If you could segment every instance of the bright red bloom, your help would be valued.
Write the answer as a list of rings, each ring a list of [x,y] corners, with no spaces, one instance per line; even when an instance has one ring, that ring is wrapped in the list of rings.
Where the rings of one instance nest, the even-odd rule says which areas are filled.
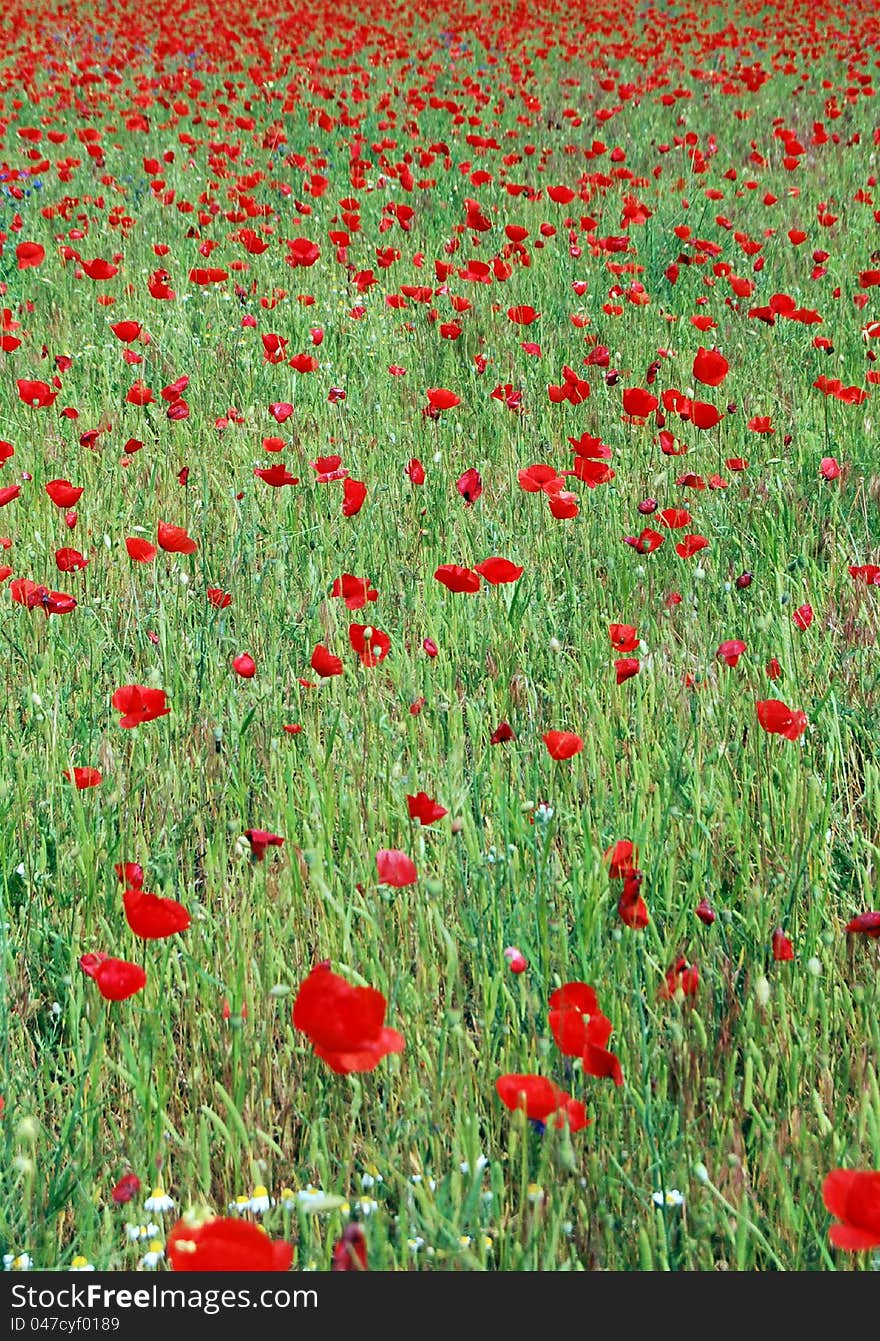
[[[134,561],[144,563],[152,562],[158,553],[156,546],[141,538],[133,537],[128,537],[125,541],[126,548],[130,558]]]
[[[849,566],[850,575],[858,582],[863,582],[867,585],[872,586],[880,586],[880,565],[872,564],[867,564],[859,566]]]
[[[231,664],[236,674],[242,678],[253,678],[256,673],[256,663],[251,655],[247,653],[242,653],[233,658]]]
[[[231,594],[225,592],[220,588],[212,588],[207,589],[206,595],[210,604],[218,609],[227,609],[232,603],[232,598]]]
[[[60,572],[73,572],[82,571],[90,562],[76,549],[64,547],[56,551],[55,555],[56,565]]]
[[[659,993],[660,999],[673,999],[680,991],[684,998],[695,997],[698,989],[699,981],[699,973],[696,964],[689,964],[684,957],[680,957],[672,967],[666,972],[664,984]]]
[[[368,602],[375,602],[378,598],[378,592],[372,589],[371,581],[367,578],[359,578],[351,574],[344,573],[340,578],[335,579],[330,593],[331,597],[341,597],[349,610],[354,611],[361,608]]]
[[[158,545],[167,552],[180,553],[186,555],[194,553],[197,549],[197,542],[188,535],[187,531],[183,528],[167,524],[160,520],[158,524]]]
[[[789,961],[795,959],[795,954],[793,945],[790,939],[785,934],[781,927],[777,927],[772,934],[772,951],[773,959],[778,962],[783,961]]]
[[[418,819],[422,826],[427,826],[441,819],[448,813],[447,809],[440,805],[423,791],[421,791],[414,795],[407,794],[406,798],[408,807],[409,817],[413,819]]]
[[[640,669],[640,659],[632,657],[616,659],[614,663],[616,672],[616,682],[618,686],[638,674]]]
[[[756,701],[756,707],[758,720],[763,729],[769,733],[778,734],[795,742],[805,731],[808,723],[806,715],[803,711],[789,709],[781,700],[771,699],[764,701]]]
[[[515,740],[516,736],[511,726],[505,721],[501,721],[492,733],[490,737],[490,743],[494,745],[504,743]]]
[[[86,974],[94,979],[102,996],[107,1000],[116,1001],[124,1000],[142,990],[146,983],[146,974],[140,966],[126,961],[107,956],[100,953],[81,956],[80,966]]]
[[[70,482],[64,479],[53,479],[46,484],[45,489],[52,502],[61,508],[69,508],[75,506],[84,492],[82,487],[73,486]]]
[[[345,479],[343,487],[343,500],[342,515],[346,517],[354,516],[361,510],[367,494],[367,488],[364,483],[349,477]]]
[[[637,871],[638,859],[638,850],[630,840],[618,840],[611,848],[607,849],[604,855],[604,860],[609,864],[609,875],[611,879],[626,879],[631,876]]]
[[[458,565],[450,564],[440,565],[435,571],[434,578],[453,592],[459,592],[474,593],[480,590],[481,583],[479,574],[475,571]]]
[[[313,651],[310,663],[312,669],[321,677],[327,678],[344,673],[341,659],[331,654],[325,645],[318,644]]]
[[[561,761],[566,760],[581,752],[584,744],[583,739],[575,733],[565,731],[553,730],[546,733],[542,737],[549,754],[555,760]]]
[[[469,468],[457,481],[456,488],[464,499],[466,506],[471,506],[481,495],[483,491],[482,479],[479,472],[476,468]]]
[[[524,570],[507,559],[502,557],[491,557],[474,566],[474,571],[481,575],[490,585],[497,585],[516,582],[522,575]]]
[[[73,782],[74,786],[79,790],[91,788],[99,785],[102,781],[102,775],[99,769],[92,767],[75,767],[71,770],[65,770],[63,776],[69,781]]]
[[[549,1118],[555,1117],[553,1124],[556,1128],[568,1127],[573,1134],[590,1124],[586,1116],[584,1105],[570,1096],[550,1079],[535,1075],[523,1074],[507,1074],[499,1077],[495,1087],[501,1101],[511,1111],[524,1111],[530,1120],[545,1124]]]
[[[813,621],[814,615],[811,605],[804,604],[793,612],[792,617],[792,622],[797,630],[804,631],[809,628]]]
[[[854,1171],[837,1169],[827,1175],[822,1186],[823,1199],[826,1209],[841,1223],[830,1226],[829,1237],[832,1245],[848,1251],[862,1251],[880,1247],[880,1171]]]
[[[381,663],[388,654],[390,647],[390,639],[387,633],[368,625],[353,624],[349,624],[349,640],[352,648],[359,657],[362,664],[368,668],[373,668]]]
[[[129,889],[123,893],[123,904],[127,922],[134,934],[143,939],[162,939],[187,929],[191,922],[190,915],[182,905],[173,899],[156,895],[139,889]]]
[[[461,403],[459,396],[446,388],[429,388],[426,392],[429,408],[436,412],[453,408]]]
[[[732,668],[737,666],[740,656],[746,651],[746,644],[740,640],[733,639],[722,642],[717,649],[716,656]]]
[[[729,372],[729,364],[717,349],[710,350],[700,347],[693,363],[693,375],[696,381],[708,386],[717,387],[723,382]]]
[[[18,379],[17,384],[18,394],[21,401],[32,408],[45,408],[51,406],[57,397],[58,392],[54,390],[44,381],[28,379]]]
[[[397,888],[403,888],[416,883],[418,879],[417,869],[411,859],[401,850],[379,850],[376,856],[376,864],[379,883]]]
[[[639,645],[639,640],[636,626],[616,623],[609,625],[609,635],[613,650],[622,653],[628,653],[636,650]]]
[[[122,713],[119,725],[125,728],[132,728],[170,713],[170,708],[167,704],[165,691],[140,685],[126,685],[116,690],[111,697],[112,706]]]
[[[167,1235],[166,1252],[174,1272],[225,1272],[262,1271],[285,1272],[290,1269],[294,1246],[282,1240],[273,1240],[256,1224],[238,1217],[215,1217],[198,1226],[192,1226],[181,1218]]]
[[[330,970],[328,964],[321,964],[312,970],[300,987],[293,1008],[293,1026],[308,1036],[317,1055],[339,1074],[373,1070],[386,1054],[403,1052],[405,1044],[401,1034],[384,1026],[387,1003],[385,997],[374,988],[353,986]]]
[[[254,861],[262,861],[268,846],[281,847],[285,841],[282,836],[259,829],[249,829],[244,831],[244,835],[249,841]]]

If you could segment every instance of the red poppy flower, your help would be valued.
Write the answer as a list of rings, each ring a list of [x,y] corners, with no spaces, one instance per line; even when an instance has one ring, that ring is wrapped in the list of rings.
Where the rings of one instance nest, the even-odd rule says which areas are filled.
[[[795,956],[794,948],[790,939],[785,934],[781,927],[777,927],[772,934],[772,954],[774,961],[781,962],[793,960]]]
[[[453,408],[461,403],[461,398],[450,390],[443,388],[429,388],[426,392],[429,408],[434,411],[441,411]]]
[[[52,405],[57,397],[58,391],[52,389],[45,381],[29,379],[18,379],[17,384],[18,395],[21,401],[32,408],[46,408]]]
[[[710,926],[714,923],[716,916],[715,912],[706,898],[703,898],[695,910],[697,918],[705,925]]]
[[[209,603],[217,609],[227,609],[232,603],[232,596],[219,588],[208,588],[206,593]]]
[[[186,555],[193,554],[197,549],[197,542],[188,535],[187,531],[183,528],[167,524],[160,520],[158,524],[158,545],[167,552],[180,553]]]
[[[729,371],[729,364],[717,349],[707,350],[701,346],[694,359],[693,368],[693,375],[696,381],[708,386],[717,387],[723,382]]]
[[[320,677],[327,678],[344,673],[341,659],[331,654],[325,645],[319,644],[314,649],[310,662],[311,667]]]
[[[584,744],[583,739],[575,733],[565,731],[553,730],[546,733],[542,737],[549,754],[555,760],[561,761],[566,760],[581,752]]]
[[[809,628],[813,621],[814,613],[810,604],[804,604],[793,612],[792,617],[792,622],[797,630],[804,631]]]
[[[130,558],[135,562],[148,563],[153,561],[157,553],[157,548],[149,542],[143,539],[135,537],[128,537],[125,541],[126,548]]]
[[[350,1223],[334,1246],[331,1265],[331,1271],[360,1271],[368,1269],[367,1243],[363,1228],[358,1223]]]
[[[637,871],[639,851],[630,840],[618,840],[613,846],[606,850],[603,858],[609,867],[609,875],[611,879],[626,879]]]
[[[471,506],[481,495],[483,491],[482,479],[479,472],[476,468],[470,468],[457,480],[456,487],[458,491],[464,499],[466,506]]]
[[[69,781],[73,782],[74,786],[79,790],[91,788],[99,785],[102,781],[102,775],[99,769],[92,767],[75,767],[71,770],[65,770],[63,776]]]
[[[616,672],[616,682],[618,686],[638,674],[640,669],[640,659],[632,657],[628,657],[615,660],[614,664]]]
[[[781,700],[771,699],[764,701],[756,701],[756,707],[758,720],[763,729],[769,733],[778,734],[795,742],[805,731],[808,724],[806,714],[801,710],[790,710]]]
[[[869,911],[862,913],[853,918],[845,927],[848,934],[862,934],[870,938],[880,938],[880,911]]]
[[[474,593],[480,590],[481,583],[479,574],[475,571],[458,565],[450,564],[444,564],[435,569],[434,578],[453,592],[459,592]]]
[[[112,706],[122,713],[119,725],[125,728],[132,728],[170,713],[170,709],[166,701],[166,693],[162,690],[140,685],[126,685],[116,690],[111,697]]]
[[[491,557],[474,566],[474,571],[481,575],[490,585],[497,585],[516,582],[523,574],[523,568],[502,557]]]
[[[258,829],[249,829],[243,832],[250,844],[253,856],[256,861],[262,861],[268,846],[281,847],[285,841],[283,837],[270,832]]]
[[[361,608],[368,602],[375,602],[378,598],[378,592],[372,589],[371,582],[369,578],[359,578],[345,572],[340,578],[335,579],[330,593],[331,597],[341,597],[349,610],[354,611]]]
[[[636,627],[617,623],[609,625],[609,635],[613,649],[621,653],[628,653],[634,651],[640,645]]]
[[[872,564],[867,564],[859,566],[849,566],[850,575],[858,582],[862,582],[871,586],[880,586],[880,565]]]
[[[427,826],[441,819],[448,813],[447,809],[440,805],[422,790],[416,794],[406,796],[409,815],[410,819],[418,819],[422,826]]]
[[[490,735],[490,743],[494,745],[504,743],[515,740],[516,736],[511,726],[505,721],[501,721],[494,731]]]
[[[39,267],[45,259],[45,249],[41,244],[25,240],[17,245],[15,251],[17,267],[20,271],[25,269]]]
[[[643,420],[659,406],[658,398],[651,393],[639,387],[632,387],[624,389],[623,396],[623,409],[626,414]]]
[[[256,663],[250,654],[242,653],[233,658],[231,663],[234,670],[237,675],[242,678],[253,678],[256,673]]]
[[[746,644],[740,640],[734,640],[723,641],[717,649],[716,656],[732,668],[736,667],[739,659],[746,649]]]
[[[82,571],[90,562],[78,551],[72,548],[60,548],[55,554],[56,566],[60,572],[73,572]]]
[[[665,975],[665,982],[658,995],[662,999],[672,999],[680,992],[684,998],[693,998],[697,994],[699,982],[699,973],[696,964],[689,964],[685,957],[680,957]]]
[[[822,1189],[825,1208],[841,1223],[830,1226],[829,1237],[832,1245],[850,1251],[862,1251],[880,1247],[880,1171],[854,1171],[838,1169],[829,1173],[824,1180]]]
[[[80,957],[80,966],[86,974],[94,979],[102,996],[107,1000],[116,1001],[124,1000],[142,990],[146,983],[146,974],[140,966],[126,961],[107,956],[100,953]]]
[[[57,506],[65,509],[75,506],[81,497],[84,491],[82,487],[73,486],[70,482],[64,479],[53,479],[46,484],[45,489],[51,500]]]
[[[181,1218],[170,1231],[166,1244],[167,1256],[175,1272],[224,1272],[261,1271],[286,1272],[291,1267],[294,1246],[282,1240],[273,1240],[255,1223],[236,1217],[215,1217],[195,1227]]]
[[[342,516],[349,517],[356,515],[361,510],[367,494],[367,488],[364,483],[349,477],[345,479],[343,487],[343,499]]]
[[[374,988],[353,986],[330,970],[328,964],[320,964],[309,974],[300,987],[293,1008],[293,1026],[308,1036],[317,1055],[339,1074],[374,1070],[385,1055],[404,1051],[404,1039],[399,1033],[384,1026],[386,998]]]
[[[572,1134],[589,1125],[591,1120],[587,1119],[584,1106],[580,1101],[575,1100],[551,1080],[536,1075],[522,1074],[507,1074],[499,1077],[495,1087],[501,1101],[511,1111],[524,1111],[530,1120],[544,1124],[555,1115],[554,1126],[561,1129],[567,1125]]]
[[[119,1179],[111,1191],[111,1198],[115,1205],[124,1205],[131,1201],[141,1189],[141,1181],[135,1173],[128,1173]]]
[[[128,888],[138,890],[142,888],[144,881],[144,870],[140,863],[125,862],[127,863],[117,863],[114,868],[118,880]]]
[[[379,884],[400,888],[406,887],[416,883],[418,879],[417,870],[411,859],[401,850],[379,850],[376,856],[376,864]]]
[[[349,624],[349,641],[353,649],[359,657],[362,664],[368,668],[373,668],[381,663],[387,655],[390,649],[390,639],[387,633],[368,625]]]
[[[191,922],[190,916],[184,907],[173,899],[152,894],[139,889],[128,889],[123,895],[123,904],[127,922],[134,934],[143,939],[162,939],[187,929]]]

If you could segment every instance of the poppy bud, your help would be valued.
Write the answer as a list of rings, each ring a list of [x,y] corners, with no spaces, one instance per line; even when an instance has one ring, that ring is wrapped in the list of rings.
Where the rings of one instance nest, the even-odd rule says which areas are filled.
[[[697,907],[695,911],[698,918],[704,925],[709,926],[713,924],[716,917],[715,911],[711,906],[706,898],[703,898]]]
[[[658,504],[656,500],[652,498],[647,498],[638,503],[638,510],[641,515],[649,515],[655,512],[658,508]]]
[[[746,571],[737,577],[735,584],[738,590],[742,590],[746,589],[751,585],[753,578],[750,572]]]
[[[503,951],[503,956],[511,972],[517,974],[523,973],[528,968],[528,961],[519,949],[514,946],[509,946]]]
[[[728,402],[726,409],[727,414],[735,414],[738,408],[736,403],[731,401],[732,402]]]

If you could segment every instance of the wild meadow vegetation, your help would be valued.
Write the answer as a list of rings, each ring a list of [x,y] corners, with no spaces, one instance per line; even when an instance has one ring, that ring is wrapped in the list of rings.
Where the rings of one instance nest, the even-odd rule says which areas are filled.
[[[2,1244],[8,1268],[178,1269],[201,1231],[173,1227],[187,1211],[266,1229],[284,1267],[389,1270],[871,1269],[880,1261],[880,1181],[837,1174],[880,1170],[877,862],[880,857],[880,454],[874,408],[880,387],[879,18],[870,3],[674,4],[315,5],[209,0],[47,4],[10,0],[0,20],[0,628],[3,686],[0,774]],[[252,1230],[229,1229],[228,1267],[255,1241]]]

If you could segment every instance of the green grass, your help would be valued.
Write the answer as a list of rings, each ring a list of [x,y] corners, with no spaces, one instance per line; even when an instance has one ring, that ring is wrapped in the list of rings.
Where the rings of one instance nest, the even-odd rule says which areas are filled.
[[[18,112],[24,126],[48,114],[83,166],[19,202],[0,196],[0,278],[23,345],[0,356],[0,435],[16,446],[2,483],[33,477],[0,516],[13,573],[76,595],[76,611],[56,617],[1,599],[0,824],[3,1251],[29,1253],[37,1266],[137,1267],[146,1247],[126,1241],[125,1220],[167,1228],[191,1204],[217,1210],[262,1184],[278,1202],[260,1221],[296,1245],[295,1265],[325,1269],[347,1217],[363,1217],[374,1269],[822,1269],[871,1263],[829,1249],[821,1180],[832,1167],[880,1168],[878,942],[844,934],[847,920],[877,903],[880,813],[878,592],[853,583],[847,567],[878,558],[880,529],[873,401],[848,407],[811,388],[820,373],[863,385],[866,323],[880,313],[851,303],[873,247],[873,211],[851,200],[870,174],[873,105],[857,99],[827,125],[860,146],[811,148],[806,166],[786,174],[771,119],[781,115],[805,143],[824,108],[823,73],[846,89],[848,74],[823,53],[798,104],[782,72],[756,93],[732,99],[678,70],[695,97],[667,109],[649,92],[600,124],[585,96],[591,71],[554,53],[535,67],[549,112],[521,125],[522,100],[507,100],[497,125],[554,150],[545,174],[527,157],[509,175],[541,189],[610,167],[581,153],[596,137],[621,146],[638,185],[616,180],[568,206],[506,195],[502,179],[476,188],[455,163],[499,172],[499,154],[475,152],[446,112],[426,108],[412,140],[378,103],[387,86],[413,77],[396,59],[375,70],[359,133],[417,147],[448,140],[453,163],[430,192],[352,188],[345,127],[326,132],[248,90],[224,113],[223,69],[199,72],[199,94],[175,54],[164,61],[184,102],[214,105],[216,131],[152,103],[149,135],[124,131],[136,68],[91,116],[106,141],[106,165],[94,165],[74,135],[84,119],[39,75],[49,101]],[[366,1075],[333,1075],[291,1025],[292,1000],[313,963],[326,958],[350,981],[379,987],[407,1048]],[[653,390],[690,387],[693,354],[714,342],[731,363],[725,387],[693,394],[737,409],[706,434],[668,415],[688,455],[663,457],[647,427],[621,422],[621,388],[640,385],[659,348],[673,349]],[[504,284],[448,283],[471,302],[459,341],[442,340],[418,302],[395,312],[383,300],[402,283],[436,284],[432,262],[492,257],[508,221],[537,231],[549,219],[559,232]],[[621,1089],[565,1065],[546,1022],[549,993],[574,978],[596,987],[626,1079]],[[543,497],[520,491],[516,471],[538,461],[569,468],[568,438],[587,431],[613,447],[614,481],[579,494],[580,516],[555,522]],[[651,304],[605,313],[614,276],[576,223],[582,256],[570,257],[564,218],[593,214],[598,237],[619,233],[622,198],[632,192],[654,211],[631,240]],[[494,1081],[507,1071],[548,1074],[586,1102],[587,1130],[539,1134],[498,1102]],[[223,216],[236,175],[262,170],[266,180],[245,187],[281,237],[309,236],[323,252],[313,269],[288,269],[280,243],[248,257]],[[178,898],[193,916],[189,932],[143,944],[126,927],[114,863],[142,860],[148,890]],[[621,543],[645,524],[635,505],[646,496],[689,508],[711,548],[685,561],[667,544],[648,557]],[[637,844],[651,922],[643,933],[622,925],[602,854],[619,837]],[[671,230],[685,222],[757,289],[736,311],[710,265],[684,265],[674,287],[663,274],[684,246]],[[456,596],[433,580],[435,567],[498,554],[525,567],[519,583]],[[125,1003],[105,1003],[77,961],[99,950],[145,965],[147,988]],[[321,200],[301,194],[303,174],[259,146],[277,117],[294,153],[320,144],[332,185]],[[171,714],[125,732],[109,697],[129,682],[164,688]],[[326,237],[346,194],[362,206],[348,258],[379,281],[360,297]],[[117,278],[96,286],[59,260],[57,239],[80,219],[82,257],[125,255]],[[341,484],[315,485],[310,461],[335,450],[370,493],[357,517],[341,516]],[[188,527],[198,552],[132,564],[124,537],[155,539],[158,519]],[[158,390],[186,372],[187,422],[124,403],[136,376]],[[57,353],[74,358],[54,408],[31,412],[17,398],[16,378],[51,378]],[[754,701],[779,696],[811,723],[796,744],[759,729]],[[822,326],[750,321],[747,309],[783,291],[823,314]],[[388,660],[364,670],[347,646],[348,622],[373,622],[392,637]],[[607,625],[638,625],[641,673],[616,687]],[[495,90],[508,78],[462,56],[435,80],[438,95],[460,97],[467,74]],[[420,872],[411,889],[377,887],[375,853],[402,847]],[[327,592],[343,571],[371,578],[380,600],[352,615]],[[474,196],[495,226],[478,248],[443,251]],[[126,367],[108,321],[141,319],[152,338],[139,368]],[[720,152],[696,175],[683,148],[660,155],[679,118]],[[308,376],[262,362],[261,331],[321,360]],[[584,405],[550,405],[546,389],[567,362],[592,383]],[[657,998],[679,954],[700,966],[694,1003]],[[85,487],[72,532],[42,486],[58,476]],[[405,796],[424,788],[450,815],[428,830],[408,821]],[[160,176],[193,213],[160,204],[140,160],[176,149]],[[48,256],[40,269],[16,269],[14,211]],[[344,658],[344,675],[305,689],[316,643]],[[583,735],[583,753],[554,764],[540,738],[557,727]],[[347,1205],[315,1214],[281,1194],[312,1184]],[[586,332],[609,347],[619,385],[583,364]],[[209,290],[188,283],[191,265],[251,265]],[[23,88],[23,44],[4,56],[6,115]],[[422,416],[426,388],[445,386],[463,399],[434,422]],[[387,200],[415,206],[413,231],[378,231]],[[255,864],[242,833],[264,827],[286,839]],[[281,459],[302,483],[274,491],[252,473]],[[675,487],[684,471],[724,475],[730,487],[697,493]],[[129,1168],[144,1181],[137,1201],[115,1208],[109,1191]],[[77,793],[62,776],[73,764],[101,767],[102,786]],[[75,545],[91,560],[84,573],[57,574],[53,551]],[[760,273],[715,215],[764,244]],[[511,413],[489,393],[507,380],[523,388],[525,412]],[[466,508],[454,481],[475,465],[485,492]],[[145,278],[164,266],[178,300],[151,300]],[[769,945],[779,924],[795,942],[794,962],[774,963]],[[735,670],[715,659],[718,643],[738,636],[748,648]],[[176,1201],[165,1219],[142,1205],[158,1181]],[[246,146],[225,168],[204,144],[217,137]],[[580,130],[547,128],[568,101],[586,117]],[[601,58],[624,81],[645,71],[609,50]],[[233,675],[231,657],[247,650],[258,664],[252,681]],[[522,331],[504,313],[531,302],[541,318]],[[0,159],[23,165],[22,142],[7,129]],[[314,211],[304,217],[269,183],[282,180]],[[835,484],[818,477],[826,454],[849,467]],[[828,249],[827,276],[811,282],[812,248]],[[518,978],[502,958],[511,943],[530,960]],[[79,198],[65,219],[39,213],[68,194]],[[221,204],[212,224],[197,222],[203,191]],[[799,634],[790,613],[809,600],[814,625]],[[296,405],[280,428],[266,409],[276,399]],[[421,489],[403,475],[413,455],[428,471]],[[659,1211],[651,1196],[674,1188],[685,1202]],[[401,250],[390,271],[377,269],[376,246]],[[125,234],[107,221],[117,202],[134,221]],[[750,416],[772,414],[773,435],[749,432]],[[693,911],[706,896],[719,916],[705,928]],[[838,223],[819,228],[816,208],[832,199]],[[227,611],[207,604],[212,585],[233,594]],[[213,423],[233,405],[244,418],[218,434]],[[701,335],[688,318],[708,312],[718,328]],[[83,430],[106,425],[93,450],[78,444]],[[503,717],[517,741],[488,744]],[[289,446],[267,457],[260,441],[275,433]],[[255,131],[233,126],[247,96]],[[776,655],[784,677],[771,685],[763,666]],[[441,321],[453,317],[447,294],[434,293]],[[798,249],[784,235],[797,225],[810,234]],[[560,73],[584,79],[563,96]],[[753,138],[768,164],[748,163]],[[129,437],[146,445],[122,463]]]

